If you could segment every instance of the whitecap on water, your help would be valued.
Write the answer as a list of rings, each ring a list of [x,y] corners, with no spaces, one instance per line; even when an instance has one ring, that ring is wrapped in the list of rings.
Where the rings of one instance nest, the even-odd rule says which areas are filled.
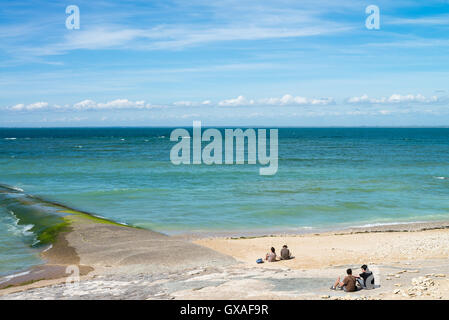
[[[53,248],[53,246],[51,243],[47,248],[42,251],[42,252],[46,252]]]
[[[7,221],[7,228],[10,233],[16,236],[21,236],[28,237],[35,236],[33,232],[31,230],[34,226],[33,224],[21,225],[19,225],[20,219],[15,215],[13,211],[9,210],[8,210],[11,215],[11,220]]]
[[[24,271],[26,272],[22,272],[6,276],[2,277],[2,281],[1,279],[0,284],[8,281],[14,278],[26,275],[30,273],[30,271]]]
[[[13,187],[9,187],[12,189],[20,192],[24,192],[24,190],[18,187],[12,186]]]

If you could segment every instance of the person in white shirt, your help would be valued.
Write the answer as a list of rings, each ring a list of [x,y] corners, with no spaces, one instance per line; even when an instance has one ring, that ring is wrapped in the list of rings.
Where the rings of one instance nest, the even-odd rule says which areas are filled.
[[[272,246],[270,252],[266,254],[266,259],[268,262],[272,262],[276,261],[276,257],[275,248],[273,247]]]

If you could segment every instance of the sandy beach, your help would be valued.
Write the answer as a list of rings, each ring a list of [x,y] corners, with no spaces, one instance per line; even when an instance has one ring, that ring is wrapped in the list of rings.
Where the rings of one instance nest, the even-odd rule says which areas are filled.
[[[324,233],[293,235],[272,235],[246,238],[212,237],[189,240],[178,237],[170,237],[156,232],[99,221],[80,215],[67,216],[71,220],[70,229],[59,234],[57,240],[50,249],[42,253],[47,262],[44,266],[33,267],[28,273],[1,281],[0,299],[449,299],[449,223],[438,222],[349,229]],[[330,285],[350,266],[357,275],[362,264],[368,264],[376,279],[376,289],[350,293],[329,290]],[[256,259],[264,257],[271,245],[279,251],[283,244],[288,245],[295,259],[270,263],[256,264]],[[74,265],[80,268],[80,282],[76,285],[66,285],[66,267]]]
[[[272,267],[273,265],[286,266],[293,269],[312,269],[353,264],[360,265],[364,263],[375,264],[380,264],[411,261],[418,259],[443,259],[449,256],[449,230],[444,229],[449,226],[443,223],[418,223],[416,224],[404,224],[367,228],[356,228],[332,232],[300,235],[276,235],[260,237],[224,238],[213,238],[196,240],[195,243],[205,246],[249,264],[254,263],[257,259],[265,256],[271,246],[276,247],[278,254],[283,245],[287,244],[295,259],[287,261],[282,261],[272,264],[263,264]]]

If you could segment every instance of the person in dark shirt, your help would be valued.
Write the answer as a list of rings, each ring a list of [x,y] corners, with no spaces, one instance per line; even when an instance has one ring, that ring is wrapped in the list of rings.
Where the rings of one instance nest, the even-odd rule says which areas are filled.
[[[356,283],[357,283],[356,277],[352,275],[352,268],[351,270],[350,268],[346,270],[347,276],[343,279],[342,283],[339,276],[337,280],[335,283],[331,288],[332,290],[336,290],[337,288],[342,289],[346,292],[352,292],[357,291],[357,287]]]
[[[362,288],[369,289],[373,289],[374,287],[374,276],[372,272],[368,270],[368,266],[365,264],[361,266],[361,268],[362,272],[357,279],[357,281]]]
[[[287,246],[288,245],[284,245],[282,249],[281,250],[280,255],[282,260],[286,260],[291,259],[291,253]]]

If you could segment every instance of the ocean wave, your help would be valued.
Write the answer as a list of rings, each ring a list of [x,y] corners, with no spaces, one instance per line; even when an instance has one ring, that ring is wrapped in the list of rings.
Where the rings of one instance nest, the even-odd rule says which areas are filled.
[[[9,138],[4,138],[4,140],[15,140],[18,138],[12,137],[7,137]]]
[[[6,190],[1,190],[7,193],[9,192],[7,191],[11,191],[22,192],[23,194],[24,190],[18,187],[14,186],[7,185],[3,184],[0,184],[0,188],[4,189]]]
[[[24,192],[24,190],[18,187],[12,186],[11,189],[21,192]]]
[[[90,214],[94,217],[105,220],[110,221],[112,221],[108,218],[100,215],[94,214]],[[119,224],[123,225],[130,226],[130,225],[124,222],[117,221],[116,223]]]
[[[438,176],[437,176],[433,178],[440,180],[444,180],[449,179],[448,177]]]
[[[423,223],[426,221],[421,221],[415,220],[417,221],[406,221],[388,222],[368,223],[360,225],[352,225],[347,228],[366,228],[377,227],[399,225],[408,224],[406,225],[411,224]]]
[[[51,243],[47,248],[42,251],[42,252],[46,252],[53,248],[53,246]]]
[[[12,210],[8,210],[8,211],[13,219],[7,226],[8,231],[12,234],[17,236],[21,236],[28,237],[35,236],[33,232],[31,230],[35,227],[33,226],[35,225],[31,224],[20,225],[20,218],[17,217]]]
[[[2,277],[2,281],[1,279],[0,284],[5,282],[9,281],[14,278],[26,275],[30,273],[30,271],[24,271],[26,272],[22,272],[6,276]]]

